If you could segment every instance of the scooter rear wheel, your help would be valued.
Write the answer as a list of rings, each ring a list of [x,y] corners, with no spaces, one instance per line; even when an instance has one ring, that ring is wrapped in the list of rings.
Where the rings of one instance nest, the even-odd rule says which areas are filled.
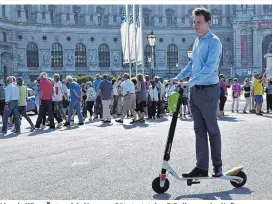
[[[155,192],[159,194],[163,194],[164,193],[168,190],[169,186],[169,180],[166,178],[165,182],[164,187],[160,187],[160,177],[158,177],[154,179],[152,183],[152,187]]]
[[[240,183],[237,183],[233,181],[230,181],[230,182],[232,185],[233,186],[237,188],[239,188],[245,185],[246,181],[247,181],[247,177],[245,173],[242,171],[241,171],[235,176],[237,176],[243,179],[244,180]]]

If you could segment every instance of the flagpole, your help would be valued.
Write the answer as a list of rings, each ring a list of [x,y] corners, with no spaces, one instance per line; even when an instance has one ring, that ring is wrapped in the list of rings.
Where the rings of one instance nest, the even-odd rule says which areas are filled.
[[[127,14],[128,27],[127,30],[128,28],[127,32],[129,35],[130,31],[129,33],[130,29],[130,10],[129,5],[126,5],[128,9],[127,8],[128,13]],[[128,40],[129,54],[129,70],[130,80],[131,78],[131,63],[130,48],[130,39]]]
[[[137,56],[136,55],[137,51],[136,47],[137,49],[136,40],[136,34],[135,32],[135,36],[133,36],[135,40],[135,67],[136,71],[135,69],[136,73],[136,77],[137,75]],[[135,22],[134,25],[134,29],[136,29],[135,25],[136,27],[136,8],[134,3],[133,8],[133,21]]]

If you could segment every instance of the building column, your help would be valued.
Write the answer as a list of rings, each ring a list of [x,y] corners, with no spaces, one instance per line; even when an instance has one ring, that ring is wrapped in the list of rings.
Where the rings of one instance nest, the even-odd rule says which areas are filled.
[[[258,48],[257,50],[258,46],[258,39],[257,30],[257,26],[256,24],[253,28],[253,50],[252,48],[253,52],[253,67],[257,67],[258,65],[259,60],[258,57]]]
[[[178,5],[177,8],[177,25],[178,27],[182,27],[183,23],[182,22],[182,15],[183,17],[182,12],[182,5]]]
[[[227,21],[226,14],[226,5],[222,5],[222,25],[225,26],[226,26]]]
[[[113,26],[114,22],[113,21],[113,12],[112,5],[108,5],[108,11],[109,21],[108,25]]]
[[[37,20],[36,18],[37,23],[42,23],[42,18],[41,5],[36,5],[37,7]]]
[[[96,5],[94,6],[93,7],[93,17],[94,25],[98,25],[99,24],[98,21],[98,15],[96,11],[96,9],[97,5]]]
[[[46,6],[46,24],[51,24],[50,13],[48,6],[47,4]]]
[[[20,5],[21,21],[22,22],[26,22],[26,12],[24,8],[24,5]]]
[[[229,5],[230,15],[231,18],[233,18],[233,5]]]
[[[236,28],[234,37],[234,41],[235,45],[234,43],[235,53],[235,67],[237,68],[241,68],[241,37],[240,30],[237,29],[239,28]]]
[[[70,7],[69,5],[69,11],[70,19],[70,23],[71,25],[75,25],[74,15],[73,10],[72,4]]]
[[[160,27],[159,20],[160,15],[159,12],[160,14],[159,7],[160,6],[155,6],[155,16],[154,14],[155,20],[155,25],[156,27]]]
[[[11,20],[11,5],[5,5],[5,10],[6,18],[9,20]]]
[[[185,11],[184,9],[185,13],[185,26],[188,26],[186,27],[190,26],[189,19],[188,9],[188,5],[185,5]]]
[[[91,25],[90,19],[89,6],[90,5],[86,5],[85,8],[85,25]]]
[[[61,24],[64,25],[65,25],[67,20],[66,19],[66,14],[65,5],[62,5],[61,8]]]
[[[162,15],[163,13],[162,18],[162,25],[163,27],[167,27],[167,23],[166,12],[166,6],[164,5],[162,5]]]

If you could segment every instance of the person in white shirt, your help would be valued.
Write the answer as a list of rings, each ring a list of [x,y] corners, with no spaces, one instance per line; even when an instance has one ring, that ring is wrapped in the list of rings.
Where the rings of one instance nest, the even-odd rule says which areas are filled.
[[[3,122],[2,129],[0,133],[2,134],[6,134],[7,133],[8,117],[12,114],[15,121],[15,129],[12,131],[15,133],[20,133],[20,116],[18,110],[19,91],[19,89],[14,82],[12,77],[7,77],[6,81],[7,81],[8,86],[5,89],[5,105],[3,118]]]
[[[123,120],[127,114],[128,110],[133,114],[133,121],[130,123],[134,123],[137,119],[136,110],[135,112],[136,106],[136,101],[135,88],[134,84],[130,79],[130,78],[129,74],[125,73],[123,76],[124,80],[121,84],[123,97],[123,108],[122,115],[120,119],[116,120],[116,122],[123,123]]]
[[[56,118],[58,123],[56,127],[57,128],[61,127],[62,125],[62,121],[65,120],[66,122],[66,116],[63,110],[63,105],[62,100],[63,102],[62,84],[60,81],[60,77],[59,74],[54,74],[53,79],[54,77],[54,91],[53,95],[54,111],[55,115],[56,113]]]

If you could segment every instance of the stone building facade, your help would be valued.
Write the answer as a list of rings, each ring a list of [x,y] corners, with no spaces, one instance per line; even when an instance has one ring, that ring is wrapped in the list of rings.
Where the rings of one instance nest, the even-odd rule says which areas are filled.
[[[22,76],[27,83],[34,79],[42,70],[52,74],[57,72],[64,76],[69,74],[74,75],[82,74],[111,73],[119,74],[128,71],[128,66],[122,65],[122,57],[120,33],[120,29],[122,5],[0,5],[0,81],[8,75]],[[192,21],[191,12],[196,6],[201,6],[210,9],[212,16],[211,29],[220,39],[223,45],[223,53],[219,69],[223,73],[228,76],[246,76],[249,68],[253,71],[262,72],[265,66],[264,56],[272,38],[272,5],[207,5],[203,5],[143,5],[143,29],[144,67],[145,73],[149,73],[151,65],[149,59],[151,51],[146,39],[152,29],[158,39],[155,49],[155,73],[162,76],[170,76],[175,74],[188,63],[187,53],[196,37],[196,33],[192,30]]]

